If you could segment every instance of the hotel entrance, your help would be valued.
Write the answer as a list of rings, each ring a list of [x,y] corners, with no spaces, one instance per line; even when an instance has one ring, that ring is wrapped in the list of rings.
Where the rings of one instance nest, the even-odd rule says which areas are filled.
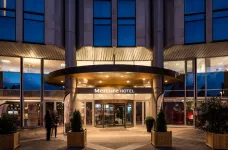
[[[129,100],[96,100],[95,103],[95,126],[98,127],[104,128],[109,127],[117,127],[115,126],[122,127],[132,127],[133,125],[133,101]]]

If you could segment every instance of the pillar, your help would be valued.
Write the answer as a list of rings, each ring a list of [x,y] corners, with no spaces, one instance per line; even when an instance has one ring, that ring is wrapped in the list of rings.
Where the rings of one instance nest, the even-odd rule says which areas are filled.
[[[153,1],[154,5],[154,40],[153,59],[153,66],[163,68],[164,56],[163,57],[164,49],[163,51],[164,47],[164,26],[163,22],[164,18],[163,14],[164,10],[164,0],[155,0]],[[153,86],[152,94],[153,92],[152,101],[152,117],[156,118],[157,114],[157,99],[159,95],[163,92],[163,77],[159,76],[155,78],[154,78],[152,82],[152,88]]]
[[[24,83],[23,80],[24,82],[23,77],[23,59],[21,56],[20,61],[20,111],[21,109],[20,114],[20,127],[23,128],[24,126],[24,90],[23,92],[24,87]]]
[[[44,121],[43,118],[44,120],[43,113],[43,108],[44,94],[44,59],[41,59],[41,65],[40,70],[41,68],[40,72],[41,76],[40,75],[41,80],[41,84],[40,91],[41,91],[40,94],[40,118],[41,116],[40,120],[41,119],[40,123],[42,127]]]
[[[23,15],[23,10],[24,6],[23,8],[24,1],[22,0],[17,0],[16,3],[16,41],[19,42],[23,42],[23,24],[24,20]]]
[[[65,61],[66,67],[72,67],[76,65],[76,50],[75,43],[76,39],[75,34],[76,22],[75,17],[76,19],[76,1],[74,0],[65,0]],[[75,104],[76,98],[76,79],[75,79],[71,77],[66,77],[65,82],[65,90],[66,94],[70,93],[70,99],[69,110],[69,114],[73,114],[72,113],[75,108],[76,102]]]

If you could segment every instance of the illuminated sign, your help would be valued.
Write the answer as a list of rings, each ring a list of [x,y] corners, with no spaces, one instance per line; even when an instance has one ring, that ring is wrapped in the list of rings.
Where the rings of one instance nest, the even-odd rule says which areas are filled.
[[[113,94],[134,94],[134,92],[135,94],[134,89],[105,89],[95,88],[94,91],[94,93],[99,93],[106,94],[104,93]]]

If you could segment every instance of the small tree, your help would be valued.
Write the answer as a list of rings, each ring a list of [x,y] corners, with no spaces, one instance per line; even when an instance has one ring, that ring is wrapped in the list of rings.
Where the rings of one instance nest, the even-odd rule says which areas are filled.
[[[151,130],[153,127],[155,121],[153,117],[149,116],[147,116],[146,119],[147,132],[151,132]]]
[[[71,124],[72,132],[82,132],[83,130],[82,124],[81,115],[80,111],[76,110],[75,110],[72,115]]]
[[[0,134],[11,134],[17,132],[17,128],[15,122],[16,120],[12,118],[9,118],[7,114],[3,114],[1,118],[0,116]]]
[[[163,110],[160,110],[160,111],[157,118],[156,122],[155,131],[158,132],[167,132],[167,127],[165,118],[165,114],[164,114]]]

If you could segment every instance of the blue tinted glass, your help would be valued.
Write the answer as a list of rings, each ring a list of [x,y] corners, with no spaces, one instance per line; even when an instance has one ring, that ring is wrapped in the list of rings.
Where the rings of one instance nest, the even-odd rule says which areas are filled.
[[[135,8],[136,10],[135,5],[135,0],[118,0],[118,17],[135,17]]]
[[[164,90],[184,90],[184,83],[175,83],[177,84],[166,85],[164,86]]]
[[[213,0],[213,10],[222,9],[228,8],[228,1],[226,0]]]
[[[1,8],[15,9],[16,7],[16,2],[15,1],[17,0],[0,0],[0,8]]]
[[[111,19],[95,19],[94,22],[94,24],[99,24],[97,25],[106,24],[110,25],[111,23]]]
[[[198,20],[202,20],[206,17],[203,17],[206,15],[202,14],[196,14],[198,15],[193,15],[185,16],[185,21],[191,21]]]
[[[194,75],[192,74],[186,74],[186,89],[189,90],[193,90],[194,88]]]
[[[16,32],[15,18],[1,17],[0,18],[0,39],[3,40],[15,40]]]
[[[219,11],[217,12],[213,12],[213,18],[222,17],[227,17],[228,15],[228,11]]]
[[[44,22],[33,21],[29,20],[24,20],[24,41],[29,42],[40,43],[44,43]]]
[[[197,88],[200,92],[200,90],[205,90],[205,74],[198,73],[197,76]]]
[[[94,46],[111,46],[111,26],[94,26]]]
[[[6,17],[4,16],[9,17],[15,17],[15,11],[10,11],[0,10],[0,16]]]
[[[205,21],[196,21],[194,22],[185,22],[185,43],[197,43],[204,42],[205,40]]]
[[[184,91],[165,91],[165,93],[164,97],[184,97],[185,93]]]
[[[56,86],[44,83],[44,90],[63,90],[62,86]],[[44,75],[44,79],[45,77],[47,75]]]
[[[186,97],[193,97],[194,95],[194,91],[186,91]]]
[[[27,19],[33,20],[44,21],[44,16],[42,15],[36,15],[32,14],[24,13],[24,18]]]
[[[214,72],[212,73],[207,73],[207,89],[223,89],[224,85],[224,73],[222,72]]]
[[[3,88],[6,89],[20,89],[20,73],[18,72],[3,72]]]
[[[111,17],[111,1],[102,1],[94,0],[94,17],[103,18],[107,18]]]
[[[118,23],[119,25],[123,24],[127,24],[130,25],[130,24],[134,25],[135,23],[135,19],[118,19]]]
[[[119,24],[118,29],[118,46],[135,46],[136,42],[135,44],[135,26],[130,26],[124,25],[126,26],[120,26]]]
[[[228,21],[228,17],[226,18],[219,18],[213,19],[213,40],[227,40],[228,38],[228,27],[227,29]]]
[[[24,11],[34,12],[39,13],[44,13],[44,0],[24,0]]]
[[[215,97],[216,96],[221,96],[220,92],[222,91],[220,90],[208,90],[207,92],[207,96]]]
[[[24,90],[40,90],[41,84],[40,74],[26,73],[24,73]]]
[[[185,10],[185,14],[189,14],[194,13],[204,12],[205,10],[205,0],[185,0],[184,2]]]
[[[199,97],[205,97],[205,91],[203,90],[198,90],[197,95]]]

